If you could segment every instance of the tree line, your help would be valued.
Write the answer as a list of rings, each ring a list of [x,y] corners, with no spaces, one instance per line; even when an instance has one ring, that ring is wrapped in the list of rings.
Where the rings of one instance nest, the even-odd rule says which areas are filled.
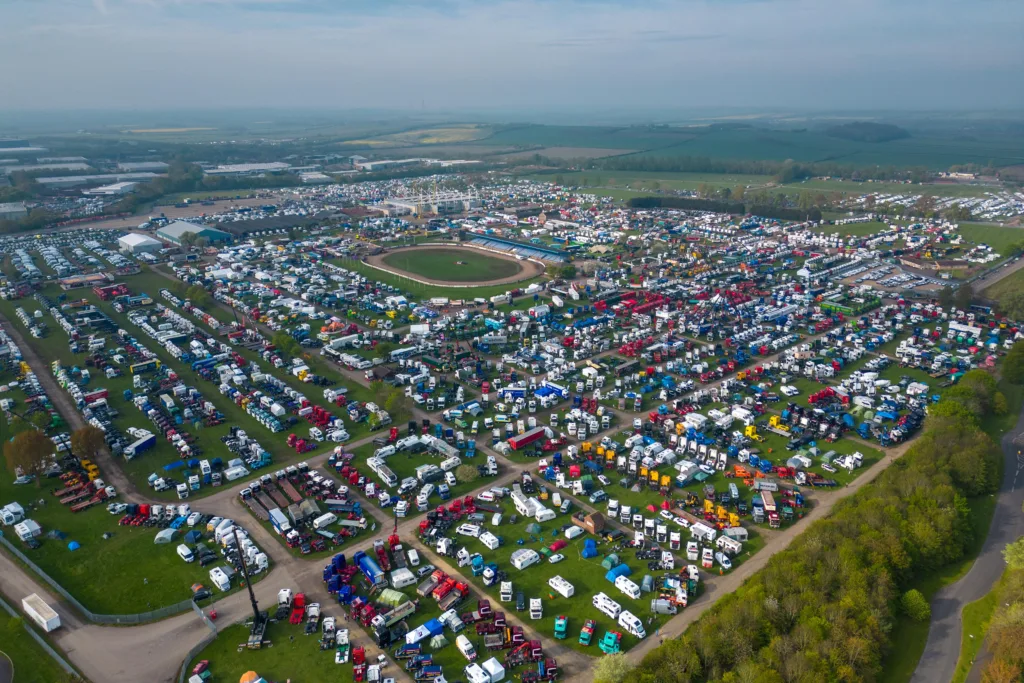
[[[595,682],[614,683],[630,680],[640,683],[756,682],[763,683],[875,680],[879,676],[897,615],[905,613],[916,619],[928,618],[927,602],[914,589],[920,576],[964,558],[976,533],[970,521],[969,497],[991,494],[997,489],[1002,459],[995,443],[979,426],[980,417],[1006,403],[990,374],[975,369],[965,374],[955,392],[931,408],[923,433],[913,445],[870,484],[837,504],[829,517],[817,521],[733,593],[725,595],[678,639],[669,640],[648,654],[636,668],[609,664],[595,672]]]

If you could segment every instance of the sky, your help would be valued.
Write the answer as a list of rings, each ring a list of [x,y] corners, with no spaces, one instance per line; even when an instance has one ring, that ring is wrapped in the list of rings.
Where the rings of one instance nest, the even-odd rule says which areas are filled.
[[[1024,2],[1017,0],[231,0],[0,0],[0,110],[100,109],[149,110],[258,107],[381,108],[400,110],[516,109],[633,110],[746,107],[756,109],[1010,109],[1024,106],[1020,76],[1024,62]]]

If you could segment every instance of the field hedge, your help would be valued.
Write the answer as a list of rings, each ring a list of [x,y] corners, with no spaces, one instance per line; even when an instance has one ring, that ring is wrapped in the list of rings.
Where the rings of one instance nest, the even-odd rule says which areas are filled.
[[[648,654],[635,671],[633,678],[644,683],[719,681],[728,683],[746,681],[762,683],[872,680],[877,679],[903,592],[914,587],[916,577],[964,557],[973,534],[967,497],[990,493],[997,489],[1001,457],[995,443],[978,427],[977,417],[960,403],[936,404],[919,440],[871,484],[839,503],[829,517],[818,521],[735,592],[724,596],[678,639],[668,641]]]

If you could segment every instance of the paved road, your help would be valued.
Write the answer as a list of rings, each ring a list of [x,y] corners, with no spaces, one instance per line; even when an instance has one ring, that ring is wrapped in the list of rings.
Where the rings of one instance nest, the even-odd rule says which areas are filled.
[[[981,598],[989,593],[1004,571],[1005,565],[1001,552],[1005,545],[1024,535],[1024,516],[1020,513],[1024,499],[1024,457],[1020,453],[1022,449],[1013,442],[1020,435],[1024,435],[1024,411],[1013,430],[1003,437],[1001,444],[1004,455],[1004,476],[992,522],[981,553],[967,574],[957,582],[940,590],[932,600],[932,619],[925,649],[910,683],[931,683],[951,680],[955,671],[960,651],[962,626],[961,616],[964,606]]]
[[[1020,269],[1024,266],[1024,257],[1014,261],[1007,266],[1001,266],[984,277],[971,283],[973,291],[979,294],[984,290]]]

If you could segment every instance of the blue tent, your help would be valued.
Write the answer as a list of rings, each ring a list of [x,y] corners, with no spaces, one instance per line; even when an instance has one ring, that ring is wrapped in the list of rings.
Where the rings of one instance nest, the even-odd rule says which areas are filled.
[[[185,536],[184,542],[194,544],[201,540],[202,534],[197,530],[190,530]]]
[[[70,541],[67,546],[69,551],[75,551],[81,548],[80,544],[76,541]]]

